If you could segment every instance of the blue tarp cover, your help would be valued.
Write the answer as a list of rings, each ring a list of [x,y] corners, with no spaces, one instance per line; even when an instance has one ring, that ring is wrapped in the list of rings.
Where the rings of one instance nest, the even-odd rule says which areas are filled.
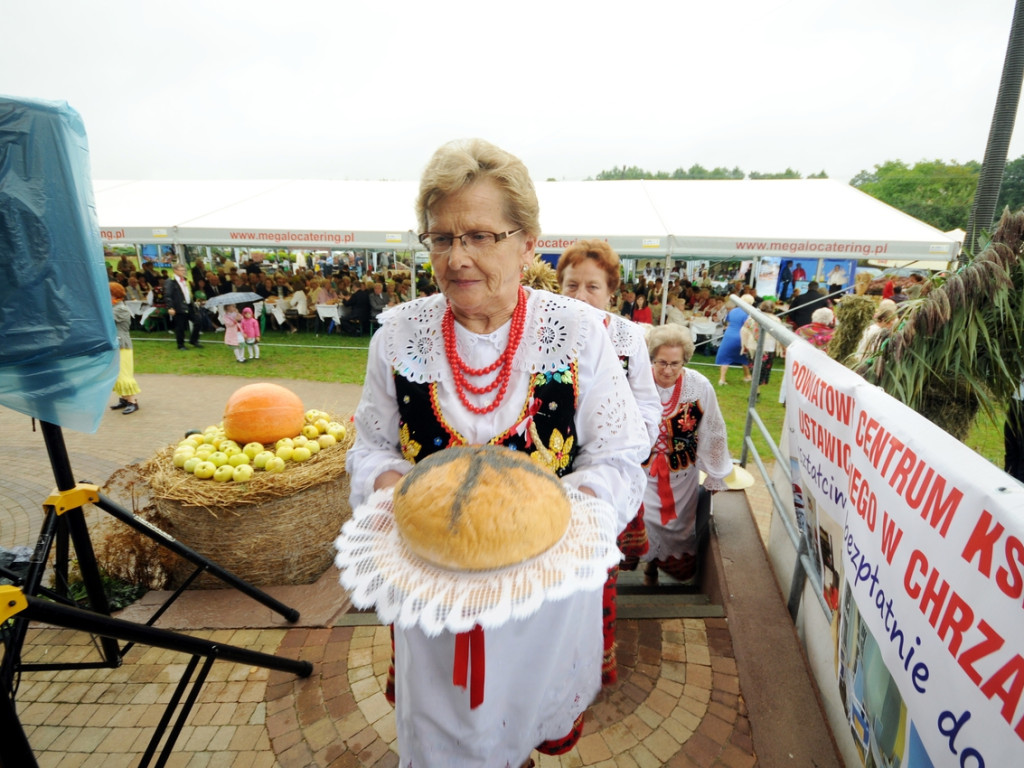
[[[80,116],[67,104],[0,97],[0,404],[47,422],[80,431],[96,432],[118,373],[118,352],[103,254],[93,201],[86,134]]]

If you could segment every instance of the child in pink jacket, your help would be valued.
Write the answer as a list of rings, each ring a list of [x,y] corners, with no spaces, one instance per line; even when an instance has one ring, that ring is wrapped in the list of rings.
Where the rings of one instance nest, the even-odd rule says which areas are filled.
[[[241,329],[249,359],[259,359],[260,354],[259,350],[260,328],[259,323],[255,318],[252,309],[247,307],[243,310],[242,315]]]
[[[245,362],[244,350],[242,344],[242,327],[243,317],[239,314],[235,305],[226,305],[223,317],[223,321],[225,329],[224,343],[232,348],[237,362],[241,363]]]

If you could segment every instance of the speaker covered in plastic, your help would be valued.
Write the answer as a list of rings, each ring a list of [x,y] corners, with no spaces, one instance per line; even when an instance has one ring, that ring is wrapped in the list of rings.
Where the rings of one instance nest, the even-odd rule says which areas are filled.
[[[118,353],[103,253],[94,207],[85,130],[79,114],[65,103],[19,100],[0,96],[0,404],[47,422],[80,431],[94,432],[98,427],[118,371]]]

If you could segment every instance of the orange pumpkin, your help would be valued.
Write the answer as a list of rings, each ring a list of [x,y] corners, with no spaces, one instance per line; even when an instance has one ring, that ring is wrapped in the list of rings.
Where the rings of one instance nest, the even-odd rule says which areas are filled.
[[[272,443],[284,437],[293,437],[299,434],[305,422],[303,403],[297,395],[285,387],[269,383],[257,383],[244,386],[235,391],[227,402],[223,417],[223,425],[226,437],[239,443],[257,442],[265,444]]]

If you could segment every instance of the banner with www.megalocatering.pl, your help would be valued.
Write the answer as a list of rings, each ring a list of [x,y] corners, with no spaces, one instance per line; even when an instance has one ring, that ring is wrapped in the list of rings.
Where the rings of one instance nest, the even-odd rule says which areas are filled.
[[[786,428],[789,440],[797,519],[822,572],[826,603],[832,608],[838,691],[846,712],[848,726],[865,764],[919,768],[923,766],[1024,766],[1024,487],[944,431],[806,343],[790,344],[786,354]]]

